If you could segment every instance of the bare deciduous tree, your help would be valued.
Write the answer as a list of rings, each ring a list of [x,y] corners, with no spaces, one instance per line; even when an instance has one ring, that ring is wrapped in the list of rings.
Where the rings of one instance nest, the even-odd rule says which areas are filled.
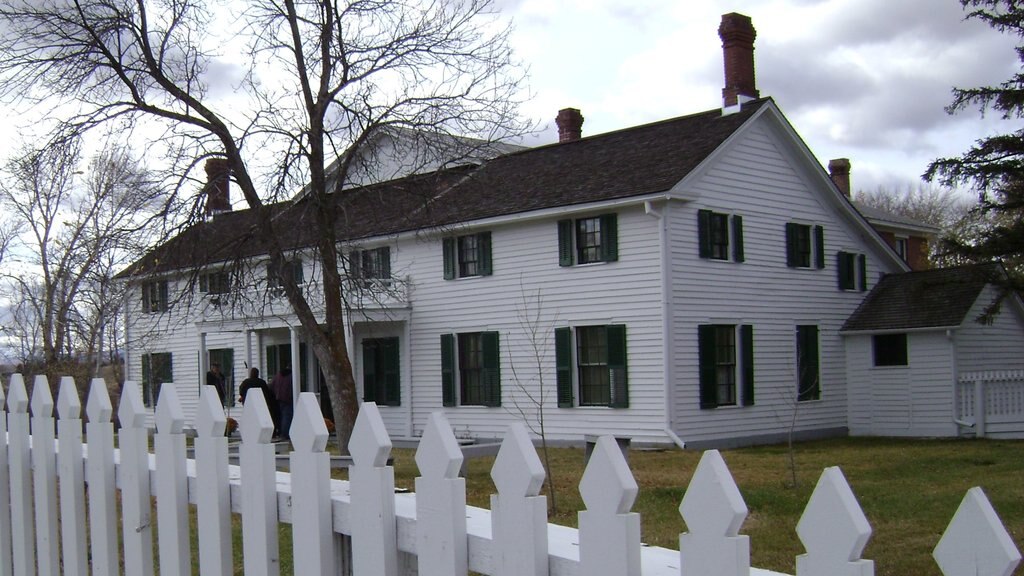
[[[440,134],[472,135],[489,142],[522,132],[516,113],[521,74],[514,65],[507,41],[508,28],[497,23],[488,0],[253,0],[240,13],[228,14],[225,6],[202,0],[151,2],[144,0],[11,0],[0,6],[0,22],[9,28],[0,41],[0,93],[17,96],[24,103],[72,110],[63,128],[75,132],[118,123],[147,125],[162,131],[155,144],[182,185],[203,157],[223,157],[248,207],[258,212],[272,271],[278,271],[283,290],[324,373],[342,450],[346,449],[358,407],[344,324],[343,258],[340,251],[338,223],[344,221],[330,194],[346,185],[354,165],[373,155],[372,142],[381,129],[404,128]],[[313,246],[321,278],[324,311],[314,311],[303,291],[286,271],[286,247],[279,240],[291,231],[279,230],[265,206],[301,187],[312,211]],[[247,63],[229,87],[223,81],[238,61]]]
[[[39,150],[26,148],[6,165],[0,185],[0,205],[9,228],[20,228],[11,239],[11,250],[2,277],[11,300],[17,302],[14,318],[20,336],[22,363],[40,363],[49,376],[59,376],[79,359],[98,360],[104,327],[120,303],[123,289],[112,282],[114,272],[141,253],[153,208],[160,204],[160,190],[127,151],[111,147],[83,165],[78,138],[50,144]]]

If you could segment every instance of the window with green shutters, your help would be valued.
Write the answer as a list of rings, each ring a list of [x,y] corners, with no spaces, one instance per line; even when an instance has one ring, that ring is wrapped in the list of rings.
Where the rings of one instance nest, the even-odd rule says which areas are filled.
[[[837,276],[838,286],[840,290],[852,290],[867,291],[867,273],[866,256],[863,254],[858,254],[841,251],[837,253]]]
[[[824,230],[822,226],[812,226],[807,224],[793,223],[787,223],[785,227],[786,247],[786,258],[787,266],[794,268],[812,268],[823,269],[825,265],[824,240]]]
[[[457,278],[480,276],[488,276],[493,273],[491,231],[446,238],[442,240],[443,256],[443,277],[449,280]]]
[[[719,260],[732,260],[736,262],[744,262],[744,256],[742,216],[712,212],[711,210],[698,210],[698,253],[701,258]]]
[[[817,325],[797,325],[796,342],[798,377],[797,401],[819,400],[821,392],[820,379],[819,330]]]
[[[362,340],[363,356],[363,401],[373,402],[382,406],[400,406],[400,365],[399,338],[395,337],[366,339]]]
[[[377,286],[389,286],[391,278],[391,262],[390,247],[385,246],[366,250],[354,250],[349,253],[349,275],[355,282],[358,287],[365,288],[371,288]]]
[[[624,408],[629,406],[626,336],[626,327],[622,325],[600,325],[571,328],[556,328],[555,333],[556,378],[558,406],[567,408],[575,406],[578,397],[578,406],[604,406]],[[575,347],[572,341],[575,335]]]
[[[587,218],[562,220],[558,222],[559,264],[564,267],[583,264],[618,261],[618,239],[617,214],[611,213]]]
[[[699,387],[700,407],[706,409],[739,404],[746,406],[754,405],[754,379],[753,330],[751,325],[698,325]]]
[[[268,262],[267,267],[267,283],[269,292],[272,296],[279,297],[284,294],[282,275]],[[302,260],[298,258],[283,262],[282,273],[290,275],[296,284],[300,286],[304,283],[304,274]]]
[[[142,283],[142,309],[143,313],[157,313],[166,312],[168,308],[169,293],[167,280],[157,280],[148,282]]]
[[[497,332],[475,332],[477,333],[447,334],[441,335],[442,391],[442,402],[444,406],[473,405],[496,407],[501,405],[499,336]]]
[[[172,353],[151,353],[141,355],[143,400],[147,407],[155,407],[158,400],[162,384],[173,381]]]

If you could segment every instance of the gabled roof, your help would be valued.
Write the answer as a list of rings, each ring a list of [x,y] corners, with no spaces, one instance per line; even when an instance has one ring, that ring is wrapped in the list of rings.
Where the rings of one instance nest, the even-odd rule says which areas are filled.
[[[841,332],[879,331],[958,327],[968,320],[967,315],[985,287],[1006,274],[1000,264],[992,263],[903,273],[887,275],[877,284],[843,325]]]
[[[339,242],[459,224],[484,218],[647,195],[668,190],[687,175],[771,100],[767,98],[746,102],[738,112],[725,115],[718,109],[566,142],[519,151],[492,159],[479,166],[464,166],[343,191],[330,197],[337,212],[336,231]],[[120,273],[118,277],[154,274],[268,253],[261,223],[267,214],[274,219],[274,229],[290,234],[281,240],[286,249],[313,245],[313,203],[309,196],[253,210],[241,210],[216,216],[213,220],[191,226]]]
[[[907,231],[917,232],[926,235],[937,235],[941,230],[939,228],[915,219],[899,215],[854,201],[853,204],[862,215],[875,227],[903,229]]]

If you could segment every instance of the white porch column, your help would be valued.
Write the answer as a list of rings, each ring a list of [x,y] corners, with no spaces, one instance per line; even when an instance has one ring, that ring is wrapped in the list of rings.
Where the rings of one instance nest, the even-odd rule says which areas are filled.
[[[305,368],[300,366],[299,345],[298,330],[294,327],[289,327],[290,339],[292,376],[293,384],[293,405],[297,404],[301,385],[301,375]]]
[[[201,387],[206,384],[205,378],[206,374],[209,370],[209,360],[207,348],[207,333],[201,331],[199,335],[200,340],[199,355],[199,383]]]
[[[246,366],[250,369],[258,366],[253,362],[252,345],[252,338],[253,330],[244,330],[245,338],[245,358]],[[249,377],[249,373],[246,369],[245,379]]]
[[[263,378],[269,381],[273,376],[272,374],[268,374],[264,372],[266,364],[264,340],[262,330],[256,332],[256,359],[257,363],[256,366],[260,368],[263,374]]]

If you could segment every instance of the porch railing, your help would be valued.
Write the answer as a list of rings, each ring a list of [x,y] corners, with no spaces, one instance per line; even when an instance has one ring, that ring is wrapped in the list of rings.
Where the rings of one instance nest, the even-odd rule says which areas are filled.
[[[959,423],[973,427],[977,438],[991,435],[1010,434],[1024,438],[1024,370],[1006,370],[963,373],[958,378],[956,398],[956,416]]]

